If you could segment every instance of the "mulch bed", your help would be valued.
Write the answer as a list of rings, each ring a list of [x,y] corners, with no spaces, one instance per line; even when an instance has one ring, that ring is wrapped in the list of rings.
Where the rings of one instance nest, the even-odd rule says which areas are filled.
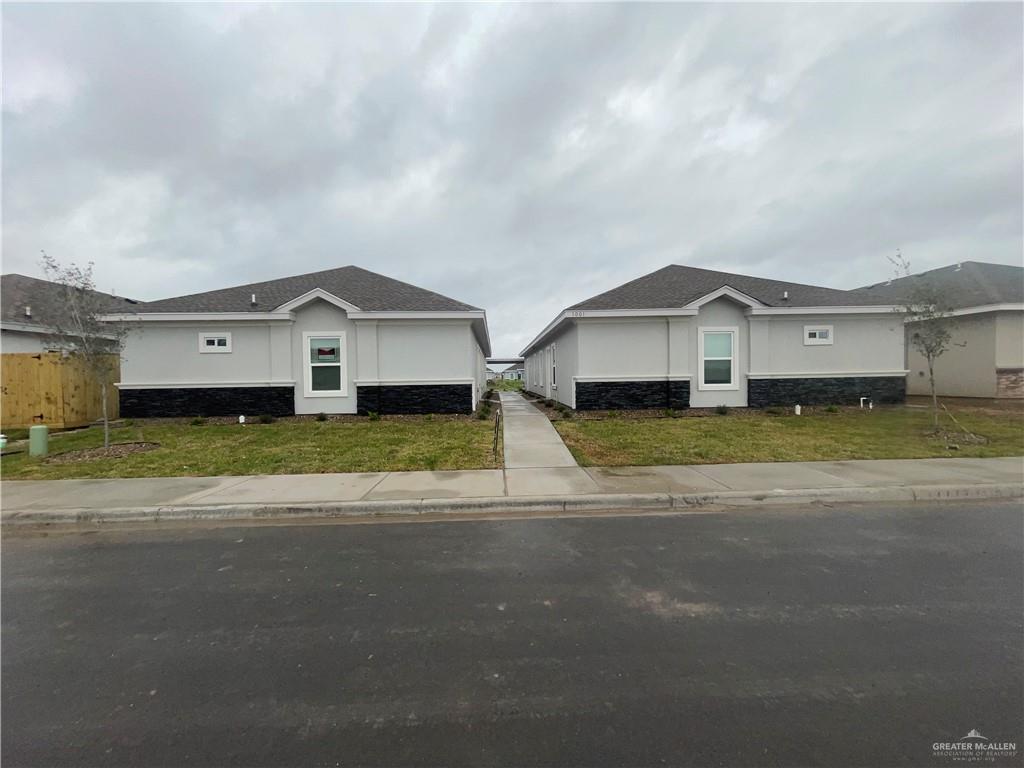
[[[111,423],[111,427],[186,425],[186,426],[227,425],[238,424],[238,416],[230,417],[181,417],[124,419]],[[421,421],[425,420],[445,422],[476,421],[475,416],[471,414],[434,414],[430,415],[379,415],[378,421]],[[353,414],[327,414],[323,422],[340,423],[363,423],[371,420],[370,417]],[[270,424],[305,423],[322,421],[314,414],[275,417]],[[261,426],[259,416],[246,415],[246,426]]]
[[[143,442],[116,443],[106,448],[102,447],[69,451],[53,455],[44,461],[48,464],[64,464],[109,458],[122,458],[129,455],[150,451],[159,447],[159,443]]]

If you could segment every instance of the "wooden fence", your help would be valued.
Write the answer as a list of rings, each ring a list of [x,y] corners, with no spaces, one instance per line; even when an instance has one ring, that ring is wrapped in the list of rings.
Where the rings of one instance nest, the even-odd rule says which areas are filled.
[[[101,389],[98,381],[88,373],[81,360],[74,357],[63,358],[59,352],[43,353],[4,353],[0,357],[0,425],[4,428],[21,428],[43,423],[52,428],[66,428],[82,426],[91,423],[102,417]],[[112,373],[107,389],[108,413],[111,419],[118,417],[118,393],[113,383],[119,380],[119,360],[112,360]]]

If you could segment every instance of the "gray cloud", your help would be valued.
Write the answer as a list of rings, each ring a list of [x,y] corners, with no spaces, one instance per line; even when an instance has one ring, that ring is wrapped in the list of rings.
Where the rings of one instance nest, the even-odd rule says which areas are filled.
[[[36,274],[40,248],[63,260],[95,261],[100,286],[145,300],[355,262],[488,308],[496,353],[514,353],[566,305],[673,261],[846,288],[886,277],[886,256],[899,246],[921,270],[964,258],[1021,264],[1024,236],[1021,5],[393,5],[8,5],[3,6],[3,270]]]

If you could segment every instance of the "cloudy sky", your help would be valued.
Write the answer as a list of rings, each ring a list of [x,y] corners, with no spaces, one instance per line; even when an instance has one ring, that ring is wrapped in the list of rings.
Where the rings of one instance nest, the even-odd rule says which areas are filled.
[[[3,271],[37,274],[41,248],[62,261],[95,262],[99,288],[142,299],[153,299],[355,263],[487,308],[496,354],[514,354],[564,306],[672,262],[840,287],[855,287],[890,275],[886,257],[900,247],[917,270],[961,260],[1022,263],[1022,5],[1000,5],[251,5],[3,5]]]

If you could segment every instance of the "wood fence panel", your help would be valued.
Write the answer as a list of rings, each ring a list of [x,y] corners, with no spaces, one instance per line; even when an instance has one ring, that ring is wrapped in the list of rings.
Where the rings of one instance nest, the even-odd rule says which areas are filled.
[[[54,429],[81,426],[97,421],[102,414],[100,385],[87,372],[81,361],[74,358],[62,358],[61,353],[5,353],[0,356],[0,426],[5,428],[26,427],[36,424],[46,424]],[[119,367],[115,365],[108,387],[108,408],[111,418],[117,417],[117,390],[111,385],[119,379]]]

